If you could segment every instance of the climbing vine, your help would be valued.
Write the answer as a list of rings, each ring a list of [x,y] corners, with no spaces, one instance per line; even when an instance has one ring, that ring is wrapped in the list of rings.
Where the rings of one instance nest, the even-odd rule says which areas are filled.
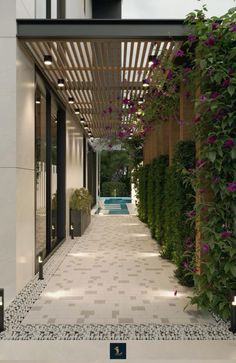
[[[236,288],[236,251],[235,228],[236,172],[236,148],[235,144],[236,134],[236,66],[235,60],[236,54],[236,12],[233,8],[225,15],[219,18],[214,17],[209,19],[205,18],[205,9],[188,14],[187,21],[192,30],[188,38],[188,45],[196,44],[194,54],[188,48],[187,52],[192,61],[192,67],[188,73],[189,84],[194,84],[199,90],[199,94],[196,100],[196,116],[194,121],[196,128],[197,141],[200,146],[198,152],[199,156],[194,169],[186,171],[198,196],[194,209],[188,213],[188,218],[200,220],[201,240],[201,261],[200,270],[195,275],[195,296],[191,301],[202,307],[217,312],[224,318],[229,318],[230,308],[228,297],[230,288]]]

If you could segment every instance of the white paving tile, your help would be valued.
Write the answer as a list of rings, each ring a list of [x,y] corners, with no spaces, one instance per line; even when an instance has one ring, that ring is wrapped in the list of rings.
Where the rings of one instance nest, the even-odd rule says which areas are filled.
[[[190,306],[184,310],[192,293],[191,289],[179,285],[174,275],[175,266],[160,257],[158,247],[155,241],[151,238],[147,228],[135,215],[115,216],[104,216],[96,215],[92,217],[92,222],[84,235],[78,239],[48,282],[40,297],[34,305],[37,309],[31,309],[24,319],[23,324],[36,323],[40,324],[53,322],[49,319],[55,319],[54,324],[75,324],[79,321],[86,323],[112,324],[121,322],[134,323],[145,323],[160,322],[164,319],[170,323],[179,323],[183,324],[213,322],[212,318],[203,314],[194,315],[197,311],[196,307]],[[177,288],[178,294],[174,297],[174,292]]]

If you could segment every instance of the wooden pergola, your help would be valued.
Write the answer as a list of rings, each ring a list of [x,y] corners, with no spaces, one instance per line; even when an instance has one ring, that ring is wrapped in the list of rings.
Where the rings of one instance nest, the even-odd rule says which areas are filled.
[[[143,87],[143,80],[149,78],[152,71],[149,66],[148,59],[150,55],[156,55],[161,62],[169,62],[173,59],[176,49],[181,47],[186,31],[182,21],[168,20],[164,21],[152,20],[62,20],[18,20],[18,38],[29,55],[47,79],[62,101],[74,114],[76,109],[78,122],[83,117],[93,136],[97,138],[107,137],[120,127],[122,121],[119,115],[123,109],[122,100],[126,97],[132,99],[145,98],[146,91]],[[44,65],[44,55],[50,55],[52,59],[52,65]],[[64,80],[64,87],[58,87],[58,79]],[[74,104],[67,105],[69,97],[74,99]]]

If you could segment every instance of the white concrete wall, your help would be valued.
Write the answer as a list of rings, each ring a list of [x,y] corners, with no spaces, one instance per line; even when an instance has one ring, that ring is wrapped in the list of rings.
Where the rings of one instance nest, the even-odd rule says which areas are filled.
[[[34,98],[35,92],[35,77],[34,66],[25,55],[17,43],[16,56],[16,136],[16,226],[16,287],[18,292],[34,275],[35,238],[35,148],[35,109],[34,111],[35,102]]]
[[[78,121],[74,121],[70,113],[68,111],[66,114],[66,231],[67,237],[69,234],[69,201],[72,190],[78,188],[83,187],[83,137],[80,126],[78,125]]]
[[[25,285],[33,275],[34,239],[34,69],[32,64],[27,60],[18,46],[16,39],[16,11],[23,13],[23,9],[16,0],[0,0],[0,50],[0,75],[1,82],[0,93],[0,108],[1,112],[0,133],[0,249],[0,286],[5,289],[6,301],[7,305],[19,290]]]
[[[5,0],[0,2],[0,49],[4,51],[0,51],[0,77],[1,81],[0,94],[0,119],[0,192],[0,283],[1,288],[5,288],[6,302],[13,296],[16,290],[16,231],[15,227],[16,223],[16,68],[15,64],[16,60],[16,26],[15,22],[16,14],[16,7],[15,0]]]
[[[66,18],[91,18],[92,16],[92,1],[90,0],[66,0]],[[85,7],[85,11],[84,13],[84,9]]]
[[[16,0],[16,17],[17,19],[24,18],[34,18],[35,16],[35,0]],[[41,4],[45,2],[41,0]]]

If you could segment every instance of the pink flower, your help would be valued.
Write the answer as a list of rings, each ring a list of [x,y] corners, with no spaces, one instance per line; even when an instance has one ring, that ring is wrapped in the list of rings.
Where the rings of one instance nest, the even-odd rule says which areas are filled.
[[[203,253],[207,253],[209,250],[209,245],[206,243],[202,242],[201,245],[201,249]]]
[[[227,185],[226,190],[227,188],[227,191],[231,193],[235,191],[236,191],[236,181],[231,181],[233,182],[228,182]]]
[[[160,62],[158,59],[158,58],[154,58],[152,61],[151,69],[152,68],[156,68],[158,64],[159,66]]]
[[[235,145],[235,143],[233,139],[231,138],[228,139],[224,142],[223,147],[226,148],[230,149],[234,147]]]
[[[211,93],[211,98],[214,99],[216,99],[219,95],[220,97],[220,93],[216,91],[215,91]]]
[[[129,114],[132,114],[136,112],[136,108],[133,106],[131,106],[128,111]]]
[[[227,238],[232,236],[232,232],[228,230],[225,230],[221,232],[220,235],[222,238]]]
[[[207,139],[207,143],[211,145],[215,143],[217,139],[216,135],[210,135]]]
[[[215,39],[213,35],[211,34],[209,34],[208,38],[204,41],[204,45],[208,47],[209,46],[213,46],[215,43]]]
[[[218,29],[219,25],[219,23],[217,22],[213,22],[211,26],[212,28],[212,30],[214,30]]]
[[[180,49],[178,49],[175,54],[176,57],[183,57],[184,56],[184,52]]]
[[[173,78],[173,74],[172,70],[168,70],[167,73],[167,79],[170,80]]]
[[[183,261],[183,265],[184,269],[188,269],[188,265],[187,261]]]
[[[189,211],[186,213],[186,216],[190,219],[194,218],[196,216],[196,212],[193,210]]]
[[[213,117],[213,121],[217,121],[221,119],[222,119],[225,114],[224,110],[220,109],[216,111],[212,117]]]
[[[108,144],[108,148],[111,149],[113,145],[112,144]]]
[[[193,242],[191,238],[190,237],[186,238],[185,243],[185,244],[187,248],[191,248],[193,246]]]
[[[195,42],[196,40],[196,36],[193,34],[189,34],[187,40],[188,38],[188,42],[191,43]]]
[[[222,87],[226,87],[225,88],[229,86],[230,82],[230,80],[228,79],[224,79],[221,83]]]
[[[123,104],[126,105],[130,104],[129,103],[129,100],[126,96],[123,100]]]
[[[112,107],[110,107],[106,110],[110,113],[112,113]]]
[[[207,97],[205,95],[201,95],[199,98],[199,99],[201,102],[205,102],[207,99]]]
[[[236,23],[232,23],[230,26],[230,27],[229,31],[232,32],[236,32]]]

